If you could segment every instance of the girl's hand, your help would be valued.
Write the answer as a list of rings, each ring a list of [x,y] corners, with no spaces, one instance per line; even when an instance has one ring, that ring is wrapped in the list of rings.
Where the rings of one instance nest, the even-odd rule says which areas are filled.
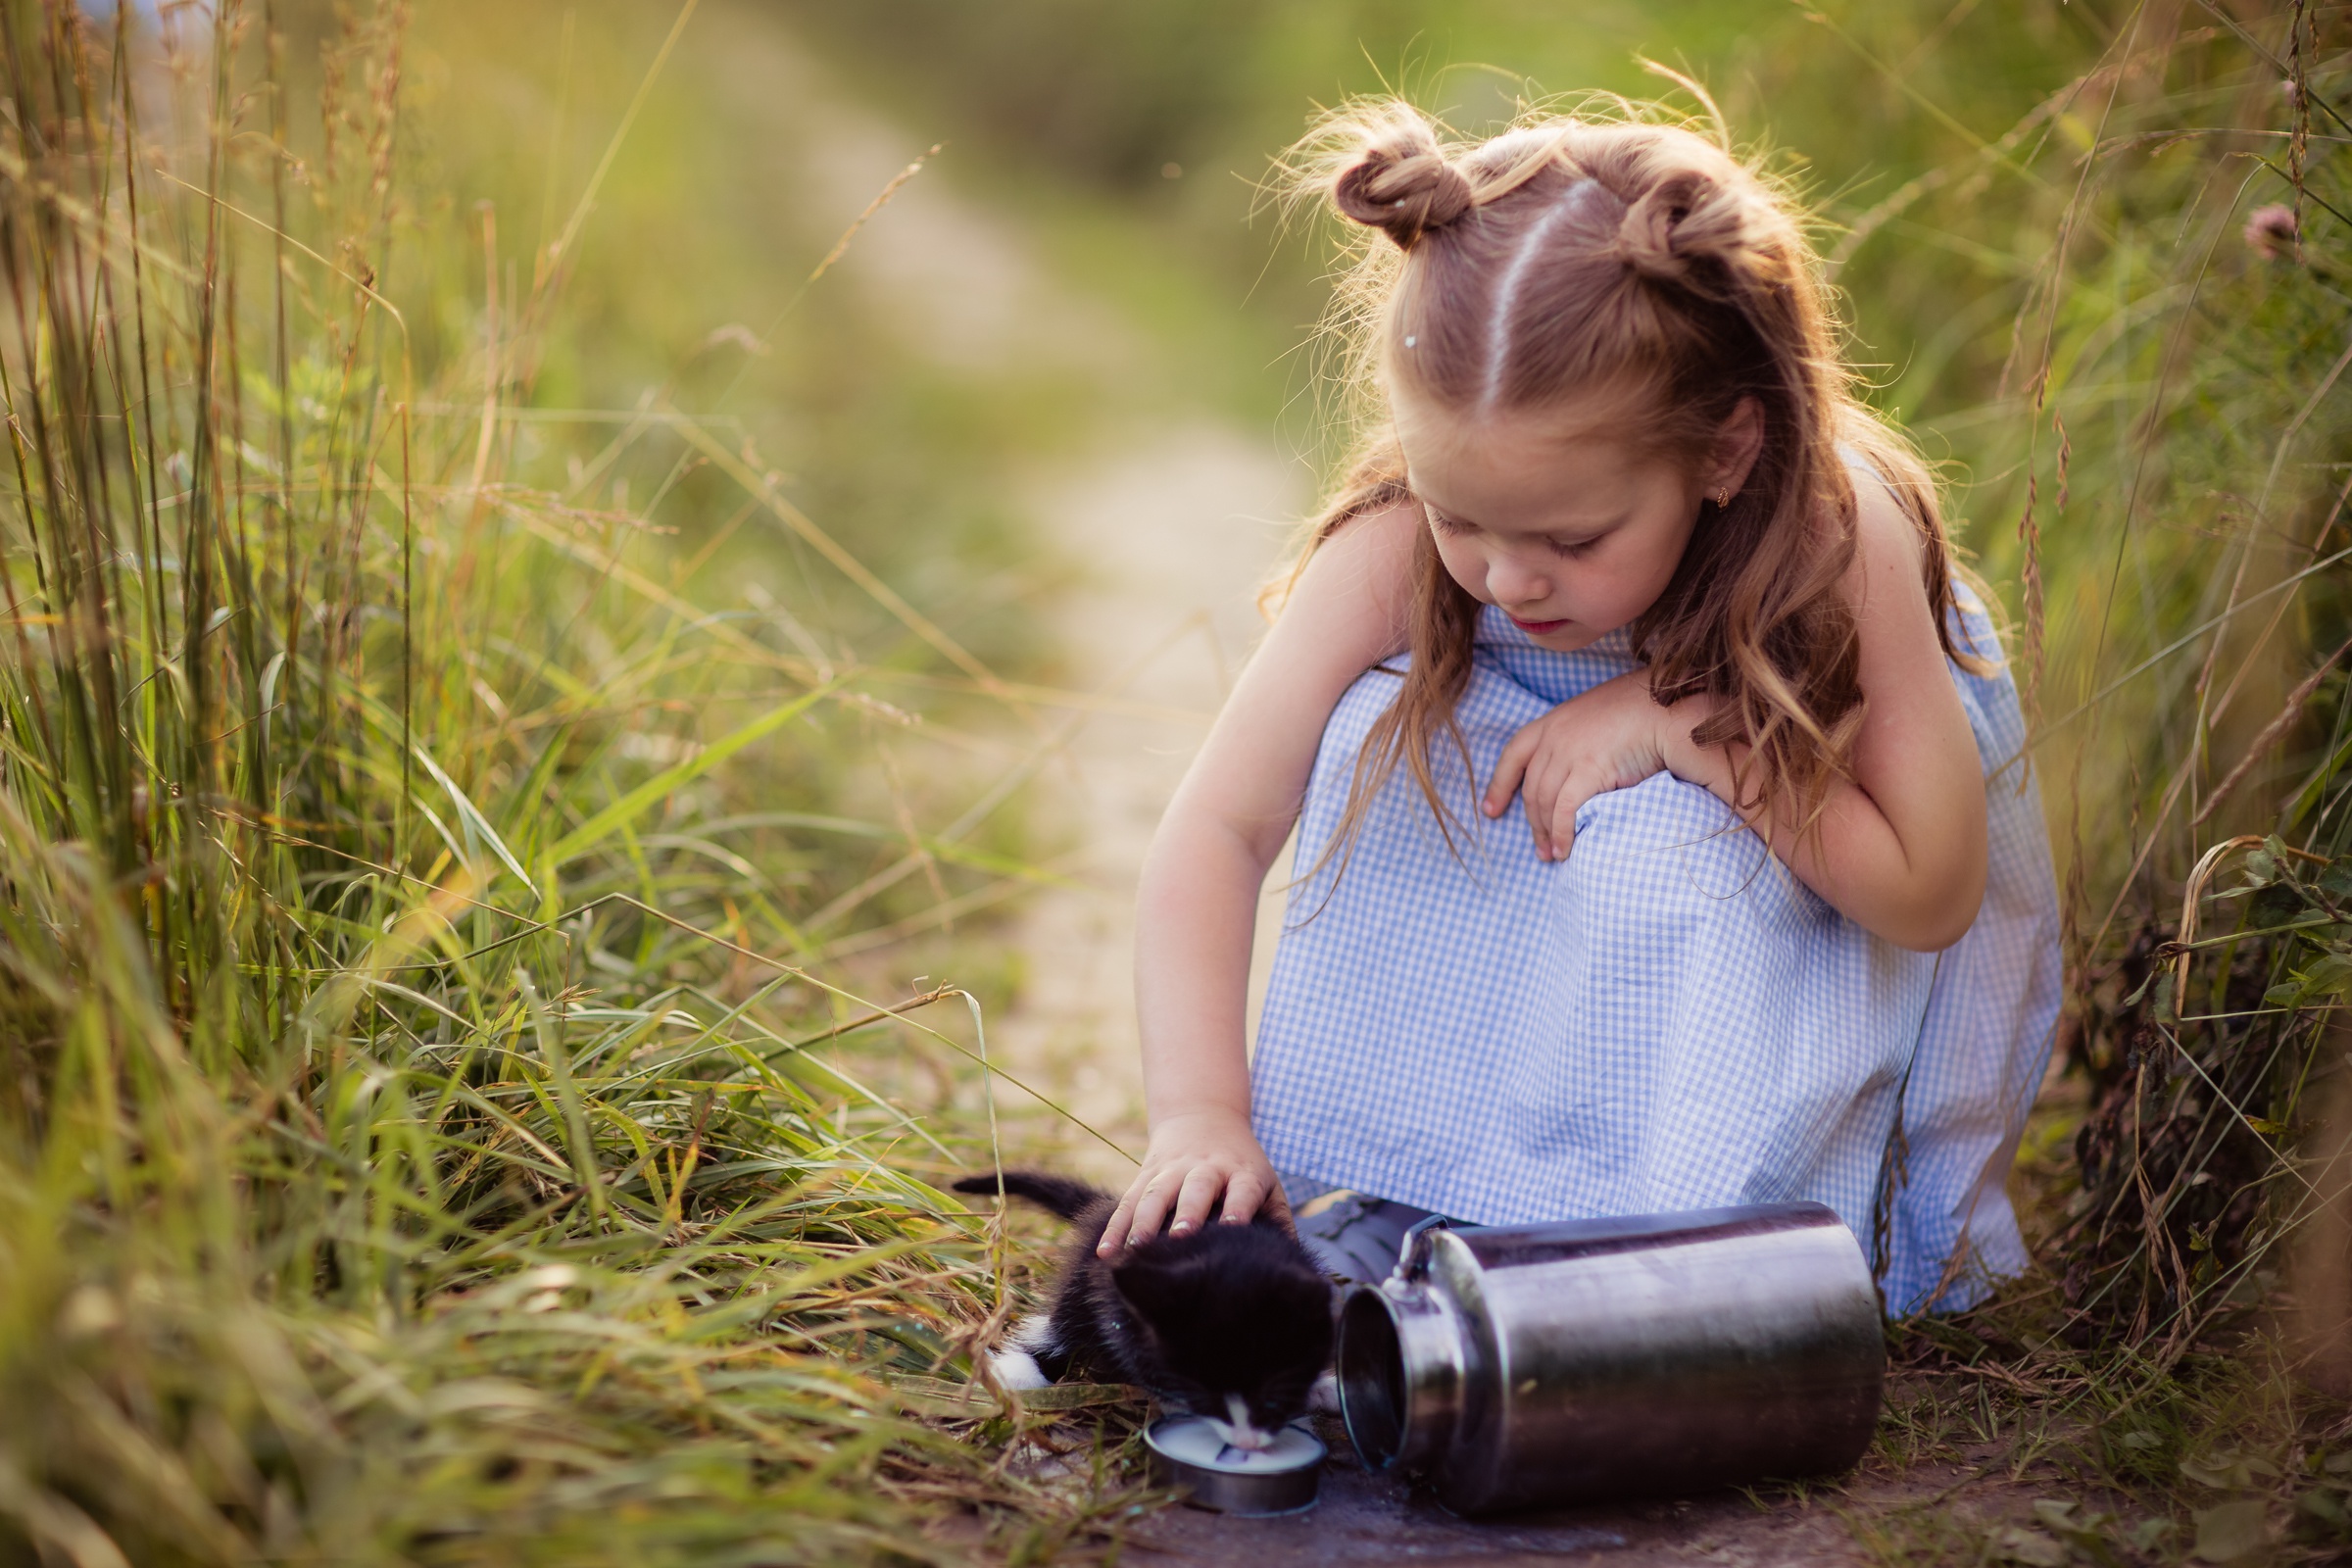
[[[1255,1139],[1247,1117],[1224,1109],[1205,1109],[1173,1115],[1153,1125],[1144,1164],[1106,1224],[1098,1246],[1098,1255],[1108,1257],[1140,1239],[1157,1234],[1163,1219],[1173,1210],[1172,1235],[1187,1235],[1205,1223],[1223,1196],[1221,1218],[1224,1223],[1247,1223],[1263,1204],[1286,1231],[1291,1228],[1287,1203],[1271,1166]]]
[[[1573,843],[1576,810],[1597,794],[1632,786],[1668,767],[1668,749],[1677,738],[1688,738],[1691,715],[1678,716],[1652,700],[1646,670],[1636,670],[1609,680],[1561,705],[1519,730],[1507,744],[1481,803],[1490,818],[1503,813],[1515,792],[1524,794],[1527,819],[1541,859],[1565,859]]]

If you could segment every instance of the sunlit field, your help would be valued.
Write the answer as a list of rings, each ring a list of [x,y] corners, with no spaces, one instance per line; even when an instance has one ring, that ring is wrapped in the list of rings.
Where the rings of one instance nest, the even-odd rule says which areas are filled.
[[[1019,921],[1037,899],[1077,888],[1087,827],[1052,791],[1084,723],[1152,708],[1075,615],[1103,568],[1036,518],[1041,476],[1181,425],[1285,442],[1304,493],[1332,462],[1312,339],[1331,236],[1275,220],[1256,185],[1318,104],[1389,84],[1476,130],[1571,90],[1680,96],[1638,53],[1709,85],[1726,126],[1806,189],[1876,397],[1942,466],[1959,533],[2004,611],[2066,896],[2070,1003],[2013,1182],[2040,1267],[1972,1314],[1889,1325],[1896,1375],[1875,1451],[1845,1482],[1756,1493],[1760,1510],[1825,1506],[1885,1562],[2331,1562],[2352,1542],[2352,19],[2340,5],[2099,0],[1556,10],[1485,0],[1408,4],[497,4],[234,0],[127,6],[0,3],[0,383],[11,438],[0,515],[0,1563],[1099,1561],[1168,1500],[1143,1475],[1134,1391],[1081,1387],[1004,1396],[974,1357],[1035,1293],[1051,1234],[941,1196],[948,1178],[1011,1154],[1122,1169],[1138,1128],[1080,1107],[1078,1078],[990,1042],[1050,981]],[[883,255],[876,235],[936,188],[927,227]],[[943,312],[906,256],[958,278]]]

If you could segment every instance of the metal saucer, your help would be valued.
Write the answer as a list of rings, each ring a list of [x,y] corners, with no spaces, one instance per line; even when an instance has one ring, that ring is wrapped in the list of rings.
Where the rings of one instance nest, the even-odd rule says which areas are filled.
[[[1194,1505],[1241,1517],[1287,1514],[1310,1508],[1317,1499],[1320,1472],[1329,1449],[1303,1420],[1284,1429],[1270,1456],[1242,1460],[1202,1457],[1217,1453],[1219,1446],[1204,1418],[1181,1414],[1155,1420],[1144,1434],[1153,1481],[1183,1493]]]

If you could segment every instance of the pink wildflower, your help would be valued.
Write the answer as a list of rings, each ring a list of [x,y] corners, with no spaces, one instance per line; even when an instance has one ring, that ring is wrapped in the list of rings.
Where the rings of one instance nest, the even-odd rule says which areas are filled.
[[[2295,251],[2299,246],[2299,227],[2292,207],[2280,204],[2262,206],[2250,214],[2243,230],[2244,242],[2263,260],[2276,260],[2283,253]]]

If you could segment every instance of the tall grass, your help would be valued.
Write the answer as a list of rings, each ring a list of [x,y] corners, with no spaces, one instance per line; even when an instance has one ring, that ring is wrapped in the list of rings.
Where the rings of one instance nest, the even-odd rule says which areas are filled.
[[[2333,920],[2346,850],[2344,674],[2347,456],[2352,456],[2345,263],[2352,250],[2346,47],[2341,15],[2292,3],[2271,7],[2138,9],[2118,16],[2107,50],[1967,161],[1895,192],[1859,220],[1840,243],[1845,256],[1901,243],[1900,225],[1956,239],[1993,210],[2018,238],[1982,297],[2009,308],[2008,358],[1987,398],[1941,414],[1933,427],[1971,462],[1969,504],[1996,574],[2016,584],[2015,654],[2038,722],[2034,748],[2067,859],[2077,996],[2066,1046],[2102,1104],[2082,1144],[2084,1186],[2059,1250],[2081,1333],[2183,1343],[2232,1295],[2241,1303],[2316,1196],[2294,1153],[2332,1063]]]
[[[870,688],[997,704],[999,676],[794,506],[743,434],[653,396],[614,419],[549,422],[533,406],[535,368],[570,331],[564,299],[604,167],[523,273],[499,265],[494,212],[446,215],[403,183],[404,6],[121,9],[121,35],[53,0],[1,8],[0,375],[11,453],[0,486],[0,1556],[52,1562],[829,1560],[962,1558],[1000,1511],[1019,1551],[1088,1527],[1116,1489],[1023,1480],[956,1421],[922,1417],[1006,1308],[998,1238],[927,1181],[987,1154],[988,1116],[938,1126],[867,1081],[850,1047],[882,1031],[985,1104],[978,1005],[950,986],[869,1002],[841,985],[839,961],[1035,878],[998,806],[1024,773],[942,833],[887,808],[870,734],[909,719]],[[694,569],[646,520],[676,487],[702,486],[857,589],[889,656],[869,665],[829,625],[694,602]],[[419,290],[454,274],[470,250],[479,291],[454,301]],[[451,353],[426,317],[470,317],[473,342]],[[634,462],[658,491],[636,509],[611,481]]]
[[[2352,40],[2341,9],[2288,4],[2111,7],[2101,49],[2007,125],[1983,124],[1974,150],[1920,173],[1852,218],[1838,257],[1884,270],[1911,244],[1977,260],[1955,320],[2005,349],[1973,387],[1934,321],[1919,332],[1947,382],[1897,381],[1972,482],[1963,493],[1990,575],[2013,586],[2013,648],[2066,878],[2072,987],[2056,1083],[2032,1130],[2023,1173],[2046,1273],[1968,1320],[1913,1325],[1904,1341],[1924,1392],[1887,1429],[1898,1452],[1915,1459],[2009,1427],[2012,1474],[2043,1455],[2096,1491],[2006,1533],[1865,1521],[1858,1532],[1887,1553],[1993,1551],[2027,1559],[2338,1560],[2351,1542],[2352,1110],[2343,1028],[2352,843],[2345,504],[2352,464],[2351,145]]]

